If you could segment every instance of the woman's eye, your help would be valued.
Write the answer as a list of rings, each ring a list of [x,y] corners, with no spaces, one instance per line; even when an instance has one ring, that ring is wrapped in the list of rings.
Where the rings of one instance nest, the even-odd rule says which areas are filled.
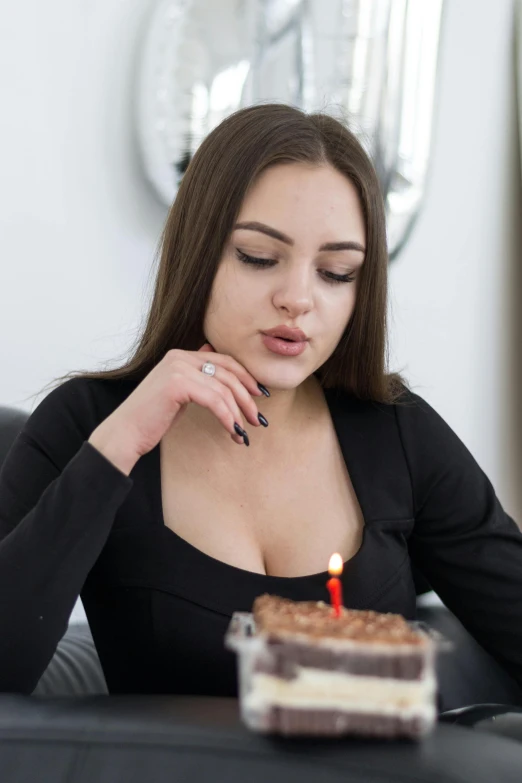
[[[338,275],[331,272],[325,271],[324,274],[327,282],[340,283],[344,283],[353,282],[355,279],[355,275],[352,273],[348,273],[344,275]]]
[[[250,264],[256,266],[270,266],[277,262],[273,260],[269,259],[263,259],[247,255],[238,249],[236,251],[238,257],[242,262],[246,264]]]
[[[244,253],[238,249],[236,249],[238,259],[243,263],[262,268],[273,266],[277,261],[270,259],[264,259],[251,256]],[[352,273],[348,273],[344,275],[339,275],[335,273],[324,270],[322,270],[323,278],[326,282],[332,284],[353,282],[356,276]]]

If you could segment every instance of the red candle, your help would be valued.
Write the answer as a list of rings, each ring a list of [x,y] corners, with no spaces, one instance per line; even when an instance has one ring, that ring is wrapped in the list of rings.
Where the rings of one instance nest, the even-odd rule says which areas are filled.
[[[343,567],[343,563],[341,555],[335,552],[330,559],[328,571],[332,578],[328,580],[326,585],[330,593],[331,601],[336,617],[340,617],[341,611],[341,607],[343,602],[342,595],[342,584],[338,577],[342,573]]]

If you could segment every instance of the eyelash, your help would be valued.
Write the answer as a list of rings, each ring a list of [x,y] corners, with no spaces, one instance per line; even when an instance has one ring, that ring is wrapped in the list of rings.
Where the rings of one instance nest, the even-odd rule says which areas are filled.
[[[276,262],[269,259],[262,259],[250,256],[237,249],[236,250],[237,256],[241,262],[262,268],[270,267]],[[330,284],[345,283],[353,282],[355,280],[355,276],[352,272],[345,275],[337,275],[331,272],[325,272],[325,281]]]

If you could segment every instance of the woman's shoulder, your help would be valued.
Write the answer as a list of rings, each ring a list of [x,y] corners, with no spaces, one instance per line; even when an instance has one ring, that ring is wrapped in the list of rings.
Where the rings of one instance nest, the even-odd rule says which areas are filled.
[[[403,446],[412,459],[419,463],[428,462],[432,464],[436,463],[447,467],[475,461],[468,448],[442,414],[420,394],[405,386],[403,394],[393,404],[397,424]]]
[[[328,399],[346,409],[351,408],[357,408],[361,411],[373,411],[376,415],[379,411],[384,414],[395,416],[399,412],[413,412],[433,410],[426,400],[404,383],[394,385],[393,392],[389,394],[387,400],[360,396],[349,390],[337,386],[324,389],[324,393]]]
[[[397,431],[407,447],[419,446],[427,449],[430,444],[453,448],[458,447],[461,443],[458,437],[440,413],[420,394],[402,382],[399,389],[395,388],[394,398],[389,402],[361,398],[348,391],[334,388],[325,391],[332,407],[340,416],[347,415],[367,429],[374,427],[382,433]]]
[[[22,432],[24,436],[36,441],[55,435],[61,430],[84,439],[90,435],[94,428],[119,406],[130,393],[135,386],[127,381],[113,381],[101,378],[87,378],[80,376],[73,376],[53,387],[38,403],[27,419]]]

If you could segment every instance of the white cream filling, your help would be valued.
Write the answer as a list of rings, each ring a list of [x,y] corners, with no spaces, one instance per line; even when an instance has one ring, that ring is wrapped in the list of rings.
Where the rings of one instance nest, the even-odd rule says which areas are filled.
[[[436,714],[435,704],[436,682],[434,675],[430,674],[421,680],[410,681],[387,678],[351,675],[342,672],[326,671],[310,667],[298,667],[298,677],[291,680],[285,680],[275,676],[258,672],[252,674],[250,688],[244,699],[245,707],[257,710],[275,706],[306,709],[328,709],[402,716],[421,715],[431,718]]]

